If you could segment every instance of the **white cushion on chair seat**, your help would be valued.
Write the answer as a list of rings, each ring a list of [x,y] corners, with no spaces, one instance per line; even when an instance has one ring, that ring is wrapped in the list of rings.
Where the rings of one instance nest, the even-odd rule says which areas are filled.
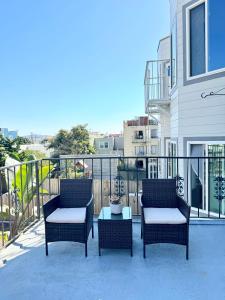
[[[86,214],[86,208],[84,207],[80,207],[82,208],[58,208],[46,218],[46,221],[52,223],[83,223],[85,222]]]
[[[144,208],[144,213],[145,223],[148,224],[182,224],[186,223],[186,219],[180,211],[179,209],[175,208]]]

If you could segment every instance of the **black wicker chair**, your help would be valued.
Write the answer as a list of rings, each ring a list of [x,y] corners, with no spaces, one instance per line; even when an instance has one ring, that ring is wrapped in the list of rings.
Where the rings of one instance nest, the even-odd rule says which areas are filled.
[[[94,237],[93,218],[93,208],[92,183],[92,179],[60,179],[60,195],[53,198],[43,206],[45,225],[46,251],[46,255],[48,255],[48,243],[58,241],[72,241],[86,244],[85,245],[85,256],[87,256],[87,242],[90,231],[92,228],[92,238]],[[54,215],[56,217],[60,215],[61,212],[61,218],[54,220]],[[62,220],[62,212],[64,212],[64,220]],[[82,213],[83,220],[79,215],[81,213]],[[65,210],[58,210],[63,208]],[[68,220],[68,213],[70,214]],[[65,213],[67,217],[65,219]]]
[[[146,245],[157,243],[172,243],[186,246],[186,259],[188,259],[189,253],[189,228],[190,208],[186,202],[176,194],[176,179],[142,179],[142,188],[143,192],[141,202],[141,206],[142,216],[141,220],[142,224],[141,229],[141,236],[143,239],[143,256],[146,257]],[[166,219],[163,220],[163,215],[167,213],[174,213],[177,218],[173,220],[173,215],[170,216],[170,220]],[[176,208],[179,210],[159,210],[154,208]]]

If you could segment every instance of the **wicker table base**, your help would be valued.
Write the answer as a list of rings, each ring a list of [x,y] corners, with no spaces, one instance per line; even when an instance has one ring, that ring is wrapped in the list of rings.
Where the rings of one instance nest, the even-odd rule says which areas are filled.
[[[103,207],[99,216],[98,221],[98,229],[99,251],[99,256],[101,256],[101,249],[130,249],[131,256],[133,255],[132,238],[132,216],[130,207],[124,207],[121,215],[112,215],[109,207]]]

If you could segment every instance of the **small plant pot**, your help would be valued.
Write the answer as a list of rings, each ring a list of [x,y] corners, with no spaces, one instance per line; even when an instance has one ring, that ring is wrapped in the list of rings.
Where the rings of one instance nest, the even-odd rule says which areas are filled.
[[[114,214],[121,214],[122,212],[123,207],[122,203],[116,204],[114,204],[110,203],[111,213]]]

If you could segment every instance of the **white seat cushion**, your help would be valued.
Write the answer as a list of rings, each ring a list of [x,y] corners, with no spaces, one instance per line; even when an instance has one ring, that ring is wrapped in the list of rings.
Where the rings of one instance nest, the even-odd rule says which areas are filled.
[[[46,218],[47,223],[48,222],[55,223],[83,223],[85,222],[86,212],[86,208],[84,207],[80,208],[58,208]]]
[[[186,223],[186,219],[180,211],[179,209],[175,208],[144,208],[144,213],[145,223],[148,224],[182,224]]]

